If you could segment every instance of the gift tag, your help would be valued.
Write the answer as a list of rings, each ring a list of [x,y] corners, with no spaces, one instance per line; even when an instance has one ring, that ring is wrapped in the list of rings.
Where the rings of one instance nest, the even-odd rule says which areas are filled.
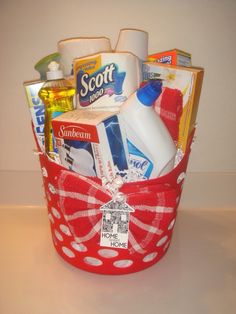
[[[129,225],[130,215],[131,212],[134,212],[134,209],[125,202],[125,200],[114,200],[114,199],[100,207],[100,210],[103,211],[101,231],[100,241],[100,245],[106,247],[126,249],[128,248]]]

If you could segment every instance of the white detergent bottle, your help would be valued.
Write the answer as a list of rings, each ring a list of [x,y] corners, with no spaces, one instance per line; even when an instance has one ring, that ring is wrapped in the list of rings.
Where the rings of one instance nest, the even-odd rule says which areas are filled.
[[[153,108],[153,102],[160,96],[162,89],[162,85],[161,81],[150,81],[131,95],[121,108],[121,116],[124,121],[127,138],[129,155],[130,171],[131,175],[130,180],[149,179],[158,177],[167,173],[173,169],[176,151],[176,147],[166,127]]]

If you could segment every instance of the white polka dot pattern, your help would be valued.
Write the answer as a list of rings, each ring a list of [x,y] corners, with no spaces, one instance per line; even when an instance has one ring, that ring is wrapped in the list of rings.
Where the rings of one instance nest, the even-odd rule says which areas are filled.
[[[85,257],[84,260],[85,263],[92,266],[99,266],[103,264],[104,263],[100,260],[96,258],[92,257]]]
[[[116,260],[113,264],[115,267],[120,268],[125,268],[130,267],[133,263],[133,261],[131,260],[118,260],[117,262]]]
[[[68,226],[61,224],[60,227],[60,229],[65,235],[70,236],[71,236],[71,233]]]
[[[48,217],[52,224],[53,222],[54,224],[54,220],[53,217],[51,213],[50,214],[49,212]]]
[[[108,249],[100,249],[98,252],[99,255],[105,258],[112,258],[118,256],[118,252],[114,250]]]
[[[61,217],[61,216],[57,209],[53,207],[51,209],[52,213],[55,218],[60,219]]]
[[[143,259],[144,262],[150,262],[154,260],[158,254],[157,252],[152,252],[154,253],[151,253],[145,256]]]
[[[157,243],[157,247],[160,247],[161,246],[167,241],[168,237],[169,236],[165,236],[161,238]]]
[[[57,239],[62,242],[63,240],[63,238],[61,234],[56,230],[54,232]]]
[[[74,252],[68,248],[64,246],[63,245],[62,250],[66,256],[68,256],[70,258],[74,258],[75,256]]]
[[[171,222],[168,227],[168,230],[170,230],[174,227],[175,221],[175,217]]]
[[[72,243],[71,241],[71,245],[73,248],[74,249],[79,252],[86,252],[87,250],[87,248],[84,244],[75,242],[74,240]]]

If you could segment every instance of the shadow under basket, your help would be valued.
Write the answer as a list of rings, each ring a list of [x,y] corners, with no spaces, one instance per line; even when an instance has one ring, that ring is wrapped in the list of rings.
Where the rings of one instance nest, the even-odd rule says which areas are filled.
[[[82,176],[66,169],[48,159],[46,155],[39,151],[39,156],[44,186],[53,241],[56,250],[61,257],[70,264],[80,269],[95,273],[117,275],[140,271],[158,262],[164,255],[169,247],[176,218],[177,210],[182,190],[188,162],[193,135],[192,135],[185,155],[178,165],[167,175],[154,179],[136,182],[124,183],[120,190],[126,197],[126,203],[132,207],[135,211],[130,213],[128,239],[128,248],[110,247],[101,246],[100,242],[102,219],[103,214],[100,208],[112,199],[110,193],[103,187],[100,179]]]

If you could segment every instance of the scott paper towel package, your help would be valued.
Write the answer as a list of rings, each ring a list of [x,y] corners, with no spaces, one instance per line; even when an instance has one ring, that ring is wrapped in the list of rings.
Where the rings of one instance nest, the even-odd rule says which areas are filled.
[[[113,112],[82,110],[74,110],[61,115],[53,120],[52,121],[53,130],[61,162],[65,167],[82,175],[91,176],[97,176],[101,178],[105,177],[109,180],[114,179],[117,174],[123,176],[127,175],[128,167],[127,156],[128,156],[126,140],[124,135],[122,126],[119,115]]]
[[[141,81],[140,74],[140,63],[137,57],[130,53],[125,53],[102,53],[83,58],[74,59],[74,74],[76,85],[76,94],[77,108],[90,109],[104,109],[115,110],[121,106],[127,99],[139,86]]]

